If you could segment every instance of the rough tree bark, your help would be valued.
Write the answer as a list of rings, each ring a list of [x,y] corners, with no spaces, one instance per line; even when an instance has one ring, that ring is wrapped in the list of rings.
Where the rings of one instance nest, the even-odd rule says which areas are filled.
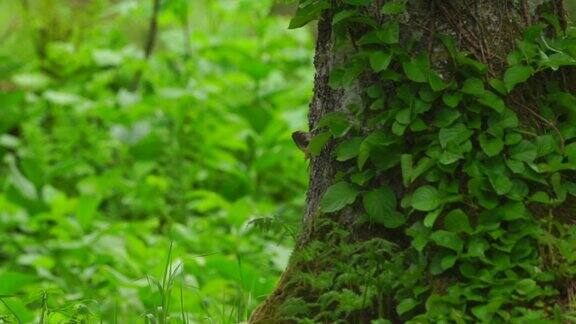
[[[489,68],[489,75],[501,77],[506,63],[506,55],[514,48],[524,29],[542,18],[538,15],[544,10],[555,13],[562,23],[566,22],[562,0],[411,0],[409,4],[409,10],[402,23],[401,39],[406,39],[413,34],[422,34],[421,43],[416,47],[427,52],[434,67],[441,71],[448,57],[444,48],[435,36],[439,34],[452,35],[460,49],[472,53],[474,58],[486,64]],[[331,23],[333,13],[328,10],[323,13],[318,25],[318,37],[316,46],[315,65],[316,71],[314,96],[310,105],[309,120],[309,127],[316,132],[316,126],[321,117],[329,112],[344,111],[347,103],[355,100],[361,90],[368,82],[359,81],[356,85],[343,90],[333,90],[328,84],[330,71],[347,57],[349,53],[335,46],[333,28]],[[319,206],[322,195],[332,183],[339,166],[333,157],[334,146],[328,144],[319,156],[312,159],[310,170],[310,184],[307,195],[307,203],[303,221],[304,229],[295,250],[295,254],[314,240],[324,240],[325,234],[315,230],[314,221],[319,214]],[[292,296],[307,294],[290,284],[291,279],[301,271],[300,267],[293,259],[280,280],[276,289],[252,314],[250,323],[272,323],[283,322],[279,314],[282,303]],[[340,224],[364,239],[368,236],[386,235],[388,239],[394,240],[394,233],[359,231],[353,227],[357,214],[354,210],[347,209],[334,218]],[[540,122],[534,116],[521,112],[522,105],[508,104],[519,113],[522,123],[531,124]],[[403,191],[398,170],[396,169],[388,174],[397,184],[394,189],[399,197]],[[387,19],[379,14],[383,1],[375,0],[370,13],[380,21]],[[359,322],[368,322],[370,316],[360,317]],[[573,72],[568,78],[573,81],[575,76]],[[352,39],[355,33],[351,31]]]

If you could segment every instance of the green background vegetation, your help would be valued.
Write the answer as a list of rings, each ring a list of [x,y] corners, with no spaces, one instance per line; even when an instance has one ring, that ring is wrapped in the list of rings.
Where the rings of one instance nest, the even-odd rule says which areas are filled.
[[[272,0],[178,0],[162,1],[158,21],[157,46],[148,61],[143,56],[153,1],[0,0],[0,322],[138,322],[193,321],[223,323],[243,321],[263,296],[270,292],[286,263],[303,208],[308,164],[289,138],[292,131],[306,128],[306,114],[313,78],[312,58],[313,36],[309,30],[287,31],[289,17],[280,15]],[[140,70],[143,74],[136,91],[134,86]]]

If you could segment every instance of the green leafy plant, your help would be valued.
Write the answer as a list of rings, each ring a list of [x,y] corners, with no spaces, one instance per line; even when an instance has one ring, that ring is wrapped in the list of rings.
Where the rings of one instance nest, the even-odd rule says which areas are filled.
[[[573,149],[575,139],[574,112],[576,97],[567,83],[551,76],[566,73],[576,64],[576,34],[573,27],[563,28],[550,15],[546,16],[549,24],[540,23],[529,27],[507,58],[507,65],[500,78],[489,72],[487,66],[454,46],[455,42],[445,35],[439,37],[451,59],[449,70],[441,73],[432,66],[426,53],[418,53],[409,37],[400,44],[401,17],[410,5],[405,1],[387,1],[382,5],[383,22],[364,14],[373,1],[302,1],[293,21],[293,28],[320,17],[331,19],[336,47],[350,54],[331,73],[329,85],[336,90],[363,89],[358,101],[344,112],[329,113],[318,124],[319,140],[314,152],[319,154],[327,143],[334,144],[333,156],[340,172],[321,200],[322,220],[352,213],[362,215],[355,225],[362,234],[374,226],[395,231],[386,237],[397,244],[391,255],[379,254],[369,261],[372,251],[359,249],[365,244],[361,238],[340,240],[337,235],[350,229],[327,230],[311,226],[317,239],[301,252],[303,259],[294,267],[305,272],[292,281],[295,290],[308,292],[286,302],[287,317],[320,321],[362,321],[357,317],[414,323],[429,322],[486,322],[569,321],[574,315],[573,306],[558,303],[573,279],[573,262],[558,250],[571,245],[573,203],[576,198]],[[388,276],[372,272],[356,274],[348,251],[368,262],[385,262]],[[532,115],[535,125],[520,121],[519,111]],[[345,289],[339,285],[341,277],[352,280]],[[382,298],[395,308],[384,311]],[[398,187],[394,174],[401,174],[402,186]],[[540,95],[530,95],[531,89],[538,89]],[[328,6],[331,15],[321,15]]]

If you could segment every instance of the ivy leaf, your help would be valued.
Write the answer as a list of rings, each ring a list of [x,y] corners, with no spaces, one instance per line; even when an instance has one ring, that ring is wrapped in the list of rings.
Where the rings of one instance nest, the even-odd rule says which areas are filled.
[[[501,113],[506,109],[506,106],[504,100],[495,94],[490,91],[486,91],[479,97],[478,102],[485,106],[486,106],[495,110],[496,112]]]
[[[403,65],[403,69],[408,79],[415,82],[422,83],[427,82],[427,71],[423,70],[420,63],[416,59],[412,59],[412,60],[404,62],[402,65]]]
[[[446,270],[452,268],[455,264],[457,260],[457,256],[455,255],[448,255],[443,258],[442,259],[440,264],[442,269],[442,270]]]
[[[329,112],[322,117],[318,123],[317,127],[320,128],[324,127],[328,127],[334,136],[337,137],[343,136],[348,130],[350,126],[350,122],[345,114],[340,112]]]
[[[489,79],[489,83],[492,87],[494,89],[500,94],[502,95],[506,95],[508,92],[504,83],[502,80],[494,78]]]
[[[526,140],[524,140],[519,143],[511,147],[509,152],[512,158],[519,161],[529,162],[533,162],[537,157],[537,149],[536,145]]]
[[[404,0],[394,0],[387,2],[382,8],[381,13],[387,15],[393,15],[402,13],[406,11],[406,5]]]
[[[536,282],[532,279],[527,278],[521,280],[516,283],[516,290],[519,294],[523,295],[527,295],[536,290],[539,289],[539,288]]]
[[[337,160],[342,162],[343,161],[347,161],[358,156],[360,149],[361,144],[364,139],[361,137],[353,137],[346,140],[339,144],[336,148],[336,152]]]
[[[383,27],[383,29],[379,32],[378,37],[384,44],[397,44],[399,41],[400,27],[398,22],[394,20],[387,22]]]
[[[289,29],[294,29],[299,28],[305,25],[309,22],[318,18],[321,14],[323,10],[330,8],[330,4],[325,0],[310,0],[305,2],[299,6],[295,15],[290,22]]]
[[[503,141],[499,138],[490,136],[485,134],[481,134],[479,137],[479,142],[482,149],[486,154],[488,157],[492,157],[496,156],[501,153],[504,147],[504,145]]]
[[[424,219],[423,223],[425,227],[431,228],[433,227],[437,219],[440,215],[442,211],[442,209],[440,208],[428,213]]]
[[[526,82],[534,73],[534,69],[529,66],[524,66],[518,65],[510,68],[505,72],[504,77],[504,83],[508,92],[511,92],[515,87],[518,84]]]
[[[332,22],[333,25],[336,25],[341,22],[347,20],[347,19],[355,16],[358,12],[357,10],[343,10],[334,15]]]
[[[440,230],[435,232],[431,234],[430,238],[436,245],[450,249],[454,251],[459,252],[462,250],[464,243],[462,239],[455,233],[449,232],[444,230]]]
[[[436,92],[444,90],[447,86],[444,82],[444,81],[436,71],[430,70],[428,74],[428,82],[433,90],[434,91]]]
[[[309,150],[311,155],[314,156],[318,156],[325,145],[332,136],[330,132],[322,132],[313,137],[310,141],[309,146]]]
[[[448,106],[452,108],[454,108],[458,106],[461,101],[463,97],[461,93],[457,93],[449,94],[448,93],[443,96],[443,102]]]
[[[399,315],[402,315],[411,310],[416,306],[418,305],[418,302],[412,298],[407,298],[405,299],[404,299],[397,305],[396,310]]]
[[[355,201],[358,194],[357,188],[348,183],[343,181],[332,185],[328,188],[321,201],[321,207],[322,211],[329,213],[338,211],[351,204]]]
[[[463,232],[470,233],[473,231],[469,221],[468,215],[460,209],[455,209],[446,216],[444,220],[444,228],[451,232],[458,233]]]
[[[461,91],[464,93],[476,96],[481,96],[485,93],[484,84],[482,80],[477,78],[470,78],[464,81]]]
[[[576,165],[576,143],[572,143],[568,145],[567,145],[565,149],[565,152],[569,162],[573,164],[574,165]]]
[[[383,132],[376,131],[366,137],[360,146],[357,162],[358,167],[361,171],[370,157],[370,153],[375,147],[380,146],[387,146],[393,144],[394,140],[392,139]]]
[[[369,55],[369,59],[370,65],[374,71],[375,72],[379,72],[387,69],[392,59],[392,55],[390,52],[380,51],[375,51],[377,52],[373,52]]]
[[[414,223],[411,227],[406,230],[406,234],[412,238],[411,245],[419,252],[423,251],[429,240],[431,230],[423,225],[421,221],[417,221],[419,222]]]
[[[543,135],[537,137],[536,140],[537,152],[537,156],[540,157],[545,156],[556,151],[557,147],[557,145],[556,141],[552,135]]]
[[[396,210],[397,204],[395,195],[391,188],[386,186],[381,188],[367,192],[363,197],[363,205],[370,219],[385,226],[385,227],[393,229],[403,225],[406,221],[405,216]]]
[[[469,139],[472,133],[466,126],[466,125],[462,123],[458,123],[453,126],[440,129],[439,133],[439,137],[440,145],[445,149],[450,143],[459,144]]]
[[[473,237],[469,240],[467,253],[471,256],[477,258],[481,258],[485,257],[485,252],[490,246],[490,245],[485,239],[481,237],[476,236],[474,237]]]
[[[436,188],[430,185],[426,185],[418,188],[414,193],[412,197],[412,206],[415,210],[422,211],[431,211],[436,209],[440,206],[442,202],[442,198],[440,194]]]

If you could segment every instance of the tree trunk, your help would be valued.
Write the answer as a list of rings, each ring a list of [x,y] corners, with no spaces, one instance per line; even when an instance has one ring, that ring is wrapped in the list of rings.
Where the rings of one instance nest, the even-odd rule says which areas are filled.
[[[430,273],[438,244],[428,243],[426,248],[415,249],[409,227],[420,219],[435,217],[417,208],[408,213],[410,222],[402,227],[376,225],[368,220],[360,198],[339,212],[327,213],[322,211],[321,201],[328,188],[346,175],[351,166],[349,162],[339,162],[334,158],[339,139],[330,141],[311,162],[309,187],[302,233],[288,267],[275,290],[252,314],[250,323],[286,323],[303,321],[367,323],[380,318],[380,323],[413,321],[418,322],[504,322],[515,319],[548,318],[567,312],[575,292],[570,275],[560,276],[554,270],[562,262],[548,260],[547,248],[535,239],[522,243],[539,249],[538,264],[531,265],[556,277],[545,279],[535,279],[534,269],[523,271],[502,265],[503,269],[489,285],[472,287],[468,278],[456,267]],[[406,11],[396,16],[400,21],[400,44],[413,57],[425,52],[432,66],[447,84],[449,79],[462,83],[465,66],[453,69],[451,54],[441,36],[450,36],[459,50],[487,66],[483,79],[502,78],[508,66],[507,55],[515,49],[526,28],[542,21],[545,13],[555,15],[561,28],[567,28],[562,0],[409,0]],[[337,11],[333,8],[324,11],[319,19],[315,61],[316,72],[314,97],[310,106],[309,125],[313,136],[324,132],[318,123],[327,113],[340,112],[351,117],[350,105],[367,106],[366,90],[375,85],[382,86],[384,95],[394,93],[397,89],[376,73],[363,72],[351,84],[335,89],[329,85],[331,73],[364,48],[361,40],[369,28],[359,23],[348,25],[345,36],[337,32],[332,20]],[[562,67],[559,72],[538,74],[503,98],[507,107],[517,113],[522,134],[550,135],[559,141],[563,151],[571,138],[532,103],[545,89],[544,82],[553,82],[569,93],[575,93],[576,72]],[[399,162],[367,181],[372,185],[384,184],[393,190],[398,200],[414,193],[414,189],[428,182],[420,179],[407,186]],[[559,217],[570,218],[574,199],[550,208],[544,208],[525,199],[521,202],[527,206],[535,223],[554,212]],[[361,9],[364,16],[371,17],[382,27],[392,17],[380,13],[385,0],[374,0],[370,6]],[[508,251],[486,250],[490,270],[497,268],[498,258],[509,263],[521,250],[515,247]],[[451,204],[471,215],[473,225],[481,223],[482,211],[491,208],[460,202]],[[453,170],[455,179],[460,179],[459,193],[465,195],[470,191],[469,177],[460,167]],[[405,131],[403,154],[410,153],[417,141],[415,132]],[[379,127],[364,120],[357,131],[365,136]],[[534,285],[547,292],[547,297],[524,298],[535,290]],[[473,150],[465,155],[468,160],[482,150],[474,134]],[[398,62],[393,62],[387,70],[406,72]],[[420,227],[425,231],[443,228],[440,224]],[[497,233],[492,231],[488,244],[496,245]],[[508,232],[512,231],[510,224],[502,222],[497,225]],[[466,241],[466,253],[458,251],[458,257],[470,252],[472,242]],[[436,218],[446,220],[446,212],[440,211]],[[437,116],[433,116],[423,121],[428,125]],[[568,172],[561,175],[564,179],[574,176]],[[399,209],[406,212],[411,207],[402,205]],[[510,281],[514,292],[506,290]],[[567,226],[573,221],[565,220],[561,223]],[[530,194],[537,189],[530,185]],[[500,293],[500,297],[486,298]]]

